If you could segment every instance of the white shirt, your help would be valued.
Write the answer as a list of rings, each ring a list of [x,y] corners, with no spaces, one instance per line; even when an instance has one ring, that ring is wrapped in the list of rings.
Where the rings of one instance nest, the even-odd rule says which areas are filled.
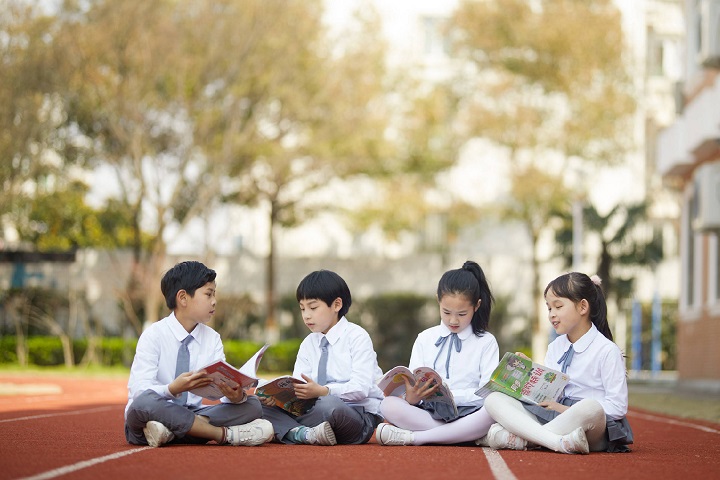
[[[433,368],[441,375],[451,390],[458,406],[481,405],[483,401],[481,397],[477,396],[474,392],[488,381],[493,371],[499,363],[499,348],[496,340],[492,334],[485,332],[480,338],[473,333],[471,325],[458,333],[458,337],[462,342],[462,347],[460,353],[453,348],[450,358],[449,373],[446,368],[447,352],[450,345],[450,339],[440,346],[434,346],[440,337],[446,337],[452,333],[441,321],[440,325],[432,327],[421,332],[414,343],[408,367],[412,370],[422,366]]]
[[[570,382],[565,388],[565,396],[570,397],[595,399],[602,405],[605,413],[613,419],[619,419],[627,415],[628,405],[628,393],[625,360],[619,347],[607,338],[592,324],[591,329],[572,345],[575,352],[570,365],[566,372],[570,378]],[[550,344],[545,359],[545,365],[550,368],[561,370],[558,361],[571,344],[566,335],[561,335]]]
[[[320,341],[325,336],[328,341],[327,386],[331,394],[337,396],[351,406],[363,406],[369,413],[377,414],[383,395],[376,382],[382,375],[370,336],[362,327],[350,322],[344,316],[325,335],[315,332],[308,335],[300,345],[293,373],[293,377],[300,378],[303,373],[317,382],[320,356]]]
[[[128,384],[128,403],[125,410],[125,415],[134,399],[147,389],[151,389],[171,401],[175,398],[168,389],[168,385],[176,378],[175,372],[178,352],[182,341],[188,334],[172,312],[170,315],[153,324],[142,333],[138,340],[135,356],[131,368]],[[209,326],[198,323],[190,334],[194,338],[188,345],[190,356],[190,371],[198,370],[216,360],[226,360],[220,335]],[[200,406],[203,398],[188,391],[187,405]],[[229,402],[224,396],[222,402]]]

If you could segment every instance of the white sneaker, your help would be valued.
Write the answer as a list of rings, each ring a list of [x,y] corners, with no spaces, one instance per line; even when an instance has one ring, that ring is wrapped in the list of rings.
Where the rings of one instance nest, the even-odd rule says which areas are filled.
[[[499,423],[495,423],[490,428],[486,437],[487,442],[490,447],[497,450],[501,449],[526,450],[527,445],[527,441],[503,428]]]
[[[171,441],[175,438],[173,433],[164,425],[157,421],[148,421],[143,430],[147,442],[150,447],[159,447]]]
[[[334,433],[329,422],[326,421],[312,428],[306,426],[306,435],[304,444],[329,446],[336,445],[337,441]]]
[[[485,447],[489,447],[490,446],[489,444],[487,435],[484,436],[475,440],[474,443],[479,446]]]
[[[589,454],[589,446],[586,435],[582,427],[578,427],[569,434],[562,436],[560,444],[562,453],[575,454],[577,453],[582,454]]]
[[[274,430],[272,425],[269,421],[262,419],[258,419],[246,424],[226,427],[226,436],[225,443],[236,446],[256,446],[271,441],[274,435]]]
[[[395,446],[412,445],[414,441],[414,435],[412,431],[402,429],[387,423],[381,423],[376,430],[376,440],[380,445]]]

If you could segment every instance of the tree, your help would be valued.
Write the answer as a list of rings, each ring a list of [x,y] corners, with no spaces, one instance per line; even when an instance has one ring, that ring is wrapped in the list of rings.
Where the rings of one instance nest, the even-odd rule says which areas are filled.
[[[611,164],[621,162],[632,142],[629,125],[634,107],[630,82],[623,56],[623,39],[619,12],[610,0],[583,2],[572,0],[542,0],[530,3],[523,0],[481,1],[466,0],[460,5],[449,26],[457,55],[468,60],[474,68],[458,82],[458,92],[466,99],[465,118],[471,135],[486,138],[508,149],[513,189],[528,194],[516,203],[536,208],[532,216],[512,207],[506,211],[511,218],[518,218],[525,223],[530,236],[533,259],[533,299],[538,297],[536,249],[539,231],[550,225],[551,216],[559,213],[570,166],[584,163]],[[537,306],[533,301],[534,356],[538,357],[545,344],[543,324]],[[536,172],[544,172],[542,184],[548,188],[534,188]],[[541,205],[551,197],[556,203]],[[580,187],[575,196],[583,195]]]
[[[54,94],[57,83],[56,67],[59,61],[59,55],[53,43],[47,40],[55,34],[56,24],[54,18],[43,14],[42,10],[34,4],[22,1],[5,1],[0,16],[0,79],[0,102],[3,106],[0,112],[0,223],[0,240],[2,242],[6,227],[15,227],[27,214],[28,201],[33,199],[38,185],[61,183],[65,175],[64,167],[76,160],[63,158],[57,153],[67,148],[65,134],[61,128],[62,118],[58,108],[58,99]]]
[[[133,268],[132,275],[122,301],[126,315],[139,335],[143,322],[155,322],[160,311],[161,300],[157,282],[165,262],[167,229],[169,225],[179,224],[179,228],[211,206],[217,190],[211,167],[194,149],[191,123],[188,117],[186,92],[194,92],[187,69],[193,58],[186,48],[181,14],[188,6],[184,2],[127,0],[123,2],[102,1],[91,3],[85,11],[73,2],[64,3],[59,14],[64,22],[57,41],[67,53],[62,73],[65,81],[63,93],[68,125],[74,128],[89,147],[87,153],[96,164],[109,166],[120,189],[118,211],[127,216],[132,233]]]
[[[349,228],[357,232],[363,232],[376,225],[390,241],[397,240],[404,232],[421,233],[425,229],[426,236],[422,249],[445,254],[463,224],[474,219],[474,211],[453,191],[438,183],[438,174],[455,164],[464,137],[457,132],[462,128],[456,124],[458,109],[458,100],[451,88],[443,84],[432,85],[414,78],[411,73],[396,74],[394,82],[397,95],[396,106],[388,128],[396,133],[394,156],[386,160],[385,170],[374,178],[374,194],[371,200],[351,209],[347,209],[345,213]]]
[[[628,205],[622,204],[615,206],[605,215],[600,214],[592,204],[583,207],[583,224],[588,236],[594,237],[600,245],[596,272],[603,282],[603,290],[607,298],[614,298],[618,303],[630,297],[633,291],[634,270],[645,268],[654,268],[663,258],[661,238],[655,231],[649,235],[645,233],[646,227],[644,223],[647,217],[647,201]],[[560,253],[567,263],[571,251],[572,233],[572,225],[566,221],[556,233],[556,240]]]
[[[377,41],[377,20],[371,16],[359,18],[354,31],[339,39],[330,39],[323,24],[321,2],[313,1],[213,2],[214,8],[199,9],[193,21],[194,25],[209,25],[206,38],[193,38],[193,42],[205,46],[205,56],[197,72],[201,73],[199,83],[205,87],[207,98],[191,107],[198,140],[206,156],[228,176],[222,187],[223,197],[228,203],[259,207],[266,213],[269,226],[265,292],[266,334],[271,342],[277,336],[275,287],[276,237],[278,229],[297,225],[334,201],[313,201],[311,197],[336,179],[346,179],[358,175],[378,175],[386,169],[385,160],[392,157],[385,135],[387,111],[385,106],[382,43]]]

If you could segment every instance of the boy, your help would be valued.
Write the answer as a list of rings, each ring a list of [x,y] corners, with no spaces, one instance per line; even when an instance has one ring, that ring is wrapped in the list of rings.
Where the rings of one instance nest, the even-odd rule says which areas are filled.
[[[216,272],[199,262],[188,261],[179,263],[165,273],[161,281],[161,289],[171,314],[150,326],[139,338],[128,384],[129,400],[125,410],[125,432],[127,441],[132,444],[158,447],[168,443],[201,444],[213,440],[219,444],[242,445],[260,445],[271,440],[273,435],[272,424],[261,419],[262,408],[256,396],[249,397],[241,387],[233,388],[223,384],[218,385],[225,396],[218,405],[202,406],[202,398],[188,391],[212,383],[204,370],[192,371],[219,359],[226,359],[219,334],[207,325],[215,313]]]
[[[377,426],[382,420],[379,414],[379,405],[383,396],[375,381],[382,376],[370,336],[363,328],[348,321],[345,316],[351,304],[351,296],[348,286],[340,276],[331,271],[321,270],[308,274],[297,287],[296,295],[304,322],[311,332],[300,345],[292,377],[304,379],[307,383],[295,385],[296,396],[302,399],[317,399],[313,407],[305,414],[295,417],[278,407],[268,405],[270,399],[263,399],[263,417],[272,422],[276,440],[288,444],[333,445],[338,444],[360,444],[368,442]],[[327,353],[323,357],[323,348]]]

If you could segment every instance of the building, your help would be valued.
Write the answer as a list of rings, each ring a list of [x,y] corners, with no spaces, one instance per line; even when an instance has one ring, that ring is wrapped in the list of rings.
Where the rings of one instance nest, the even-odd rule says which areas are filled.
[[[684,73],[679,89],[678,115],[674,122],[660,134],[657,144],[656,165],[666,185],[677,192],[681,213],[678,224],[681,265],[679,315],[677,330],[678,376],[680,384],[690,388],[699,388],[720,391],[720,351],[714,344],[720,333],[720,31],[720,0],[685,0],[686,38],[684,47]]]

